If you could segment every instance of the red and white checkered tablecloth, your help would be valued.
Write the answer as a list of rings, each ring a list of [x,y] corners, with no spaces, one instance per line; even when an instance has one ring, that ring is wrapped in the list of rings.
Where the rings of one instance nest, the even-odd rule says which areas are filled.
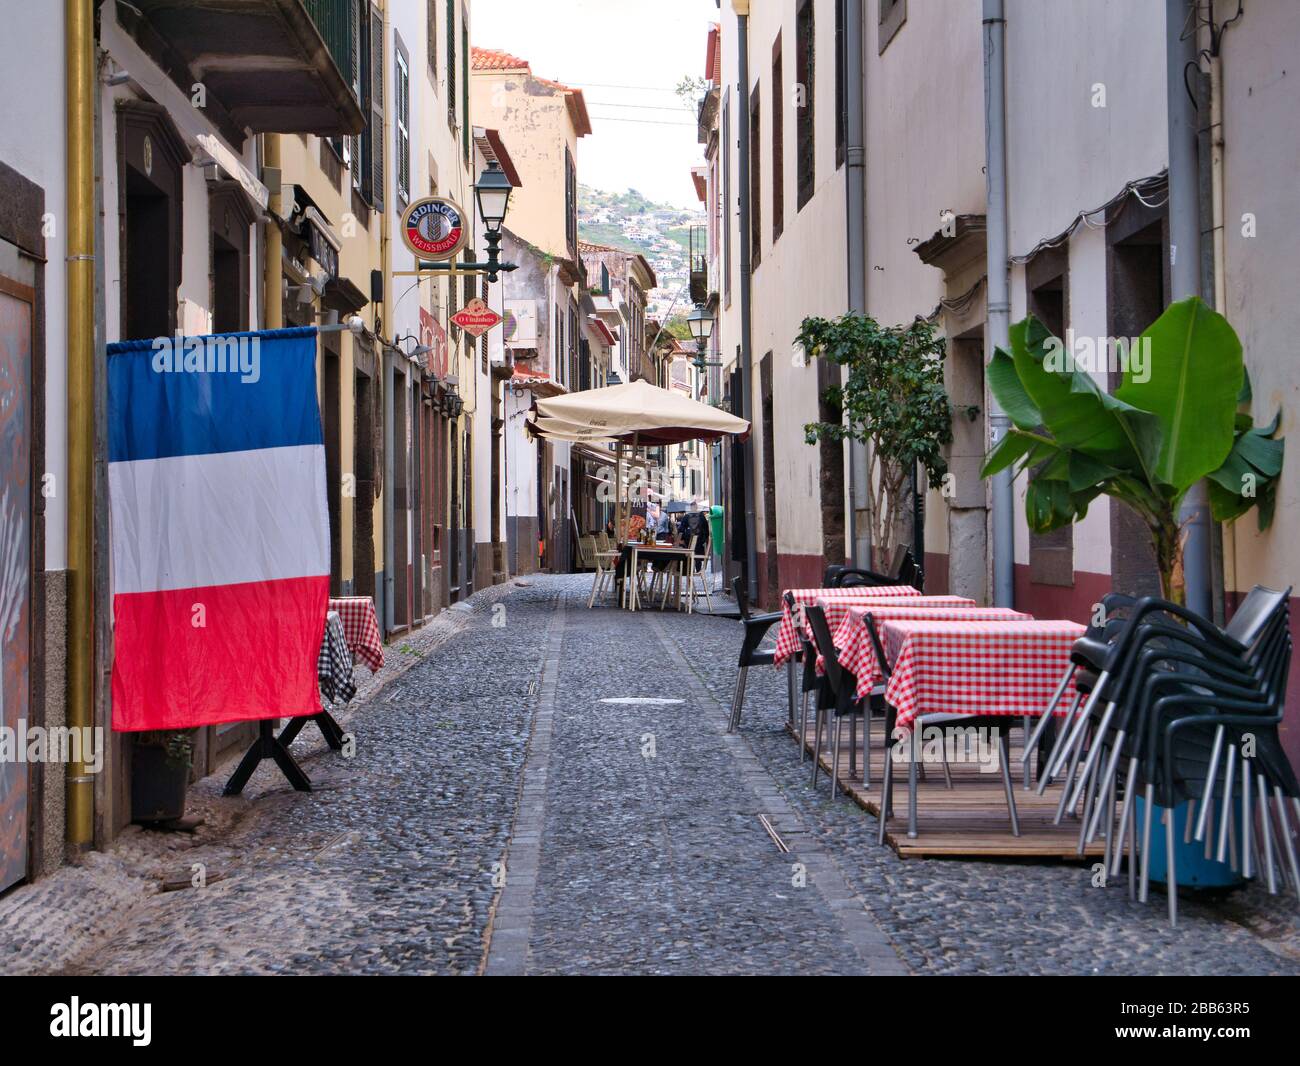
[[[907,585],[839,588],[809,588],[784,590],[794,597],[796,607],[813,602],[819,595],[831,598],[856,596],[863,599],[910,597],[916,597],[924,595],[919,590]],[[795,626],[797,621],[792,618],[784,593],[781,600],[782,618],[777,632],[775,665],[782,666],[799,647]]]
[[[897,727],[906,727],[918,716],[941,714],[968,715],[1041,715],[1068,665],[1072,643],[1085,632],[1085,626],[1068,620],[998,621],[966,621],[896,620],[878,625],[885,654],[894,667],[884,698],[897,710]]]
[[[939,610],[978,610],[976,602],[968,597],[946,596],[923,596],[882,600],[878,598],[869,600],[850,597],[817,597],[813,602],[822,608],[830,631],[833,636],[854,608],[894,608],[925,612]],[[796,621],[804,636],[812,640],[812,633],[802,606]],[[930,617],[927,613],[921,617]]]
[[[889,603],[868,606],[853,605],[840,612],[842,620],[833,631],[833,639],[840,664],[856,676],[858,697],[865,697],[879,681],[881,675],[866,622],[867,615],[872,614],[879,634],[884,621],[1031,621],[1033,616],[1007,608],[985,607],[937,607],[919,608]],[[822,669],[822,656],[818,656],[818,670]]]
[[[383,666],[384,660],[383,646],[373,600],[369,597],[331,597],[328,601],[328,610],[336,611],[340,616],[347,644],[355,660],[360,660],[366,663],[373,674]]]

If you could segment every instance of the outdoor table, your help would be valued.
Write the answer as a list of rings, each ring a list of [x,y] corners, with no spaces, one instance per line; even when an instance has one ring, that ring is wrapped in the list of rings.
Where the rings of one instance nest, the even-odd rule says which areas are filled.
[[[908,837],[917,836],[917,743],[923,719],[940,715],[967,719],[1018,718],[1024,723],[1043,714],[1066,666],[1074,643],[1085,631],[1085,626],[1066,620],[989,621],[985,620],[883,620],[878,628],[885,657],[893,666],[884,696],[887,708],[886,737],[893,737],[899,728],[911,733],[912,755],[908,760]],[[999,735],[1002,775],[1013,836],[1020,836],[1008,764],[1009,745],[1005,731]],[[891,763],[887,755],[887,790]]]
[[[332,703],[336,701],[349,702],[356,692],[356,686],[353,680],[353,655],[349,647],[339,612],[331,610],[327,612],[325,634],[318,657],[317,674],[322,695]],[[293,717],[279,735],[278,740],[287,748],[306,724],[311,722],[317,725],[331,750],[340,751],[343,745],[343,730],[327,709],[323,708],[317,715]]]
[[[384,658],[383,646],[373,598],[365,596],[329,597],[327,610],[339,613],[347,645],[355,659],[366,663],[373,674],[383,666]]]
[[[366,597],[333,597],[328,599],[321,644],[317,660],[318,681],[326,674],[330,677],[330,689],[349,700],[354,692],[342,687],[343,659],[364,661],[373,673],[383,666],[383,648],[373,599]],[[223,794],[238,795],[260,762],[268,758],[273,759],[296,790],[311,791],[311,781],[289,751],[288,747],[307,723],[315,722],[331,750],[338,751],[343,747],[343,730],[329,712],[322,707],[320,713],[293,717],[277,737],[274,732],[272,719],[258,721],[259,734],[224,787]],[[350,676],[345,685],[351,686]]]
[[[878,635],[882,625],[889,621],[992,621],[1015,622],[1032,621],[1033,616],[1007,608],[930,606],[920,607],[891,603],[841,606],[837,613],[842,619],[837,626],[831,626],[839,664],[856,678],[856,695],[865,698],[880,680],[881,672],[866,622],[869,613],[875,621]],[[819,653],[817,666],[820,673],[823,659]],[[832,611],[827,610],[828,622]]]
[[[619,597],[619,602],[625,602],[629,610],[636,611],[640,606],[639,591],[634,577],[640,561],[667,563],[681,562],[692,558],[692,550],[688,547],[657,543],[653,545],[630,543],[622,546],[616,573],[616,593]],[[631,580],[630,586],[623,585],[630,576]],[[625,593],[618,592],[621,587],[627,588]]]
[[[784,601],[788,594],[794,598],[794,606],[801,607],[808,603],[815,603],[818,597],[858,599],[895,599],[903,597],[918,597],[923,593],[909,585],[859,585],[849,589],[787,589],[781,596],[781,622],[776,631],[776,666],[782,666],[801,647],[797,629],[802,627],[802,616],[796,620],[790,613],[790,604]]]
[[[916,718],[938,714],[968,716],[1040,716],[1047,706],[1069,661],[1073,644],[1085,631],[1084,625],[1068,620],[886,620],[878,625],[883,650],[893,669],[884,697],[897,714],[895,725],[908,728]],[[1056,713],[1065,714],[1064,705]]]

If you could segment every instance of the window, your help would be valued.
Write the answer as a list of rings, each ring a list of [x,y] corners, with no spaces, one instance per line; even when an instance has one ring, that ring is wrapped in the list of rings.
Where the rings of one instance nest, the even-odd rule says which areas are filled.
[[[750,223],[751,269],[757,268],[761,260],[761,166],[760,135],[761,131],[760,114],[760,86],[756,85],[751,95],[750,104],[750,131],[749,154],[750,180]]]
[[[566,146],[565,153],[565,214],[566,241],[572,253],[577,243],[577,192],[576,167],[572,156]]]
[[[906,20],[906,6],[907,0],[879,0],[878,29],[878,54],[882,53]]]
[[[797,139],[798,177],[797,200],[798,209],[802,209],[814,192],[815,169],[815,85],[815,65],[814,61],[815,43],[814,9],[813,0],[801,0],[796,17],[796,78],[800,91],[797,113]]]
[[[569,363],[568,379],[574,388],[581,388],[580,374],[578,364],[579,349],[578,342],[578,322],[576,305],[570,299],[568,315],[567,346],[567,356]]]
[[[835,15],[835,35],[836,45],[835,68],[835,115],[836,165],[837,169],[845,162],[846,154],[847,112],[847,39],[844,28],[846,17],[846,0],[836,0]]]
[[[773,48],[772,74],[772,231],[774,244],[783,231],[784,206],[783,127],[784,96],[781,48],[781,37],[778,32]]]
[[[410,90],[409,63],[404,46],[395,34],[395,90],[396,178],[396,190],[399,203],[403,207],[410,200]]]
[[[721,212],[722,232],[722,270],[724,295],[728,306],[730,305],[731,287],[731,213],[733,208],[731,184],[731,150],[732,146],[729,89],[723,94],[722,111],[722,143],[721,152],[723,159],[722,192],[723,208]]]

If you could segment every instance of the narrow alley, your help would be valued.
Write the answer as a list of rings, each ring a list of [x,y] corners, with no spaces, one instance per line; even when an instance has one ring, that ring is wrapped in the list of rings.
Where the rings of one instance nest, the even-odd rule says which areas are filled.
[[[341,719],[357,741],[353,759],[330,753],[309,730],[295,744],[315,790],[296,794],[269,765],[259,770],[242,798],[220,798],[221,775],[194,786],[191,806],[210,822],[193,836],[132,831],[89,868],[70,868],[0,902],[0,935],[8,971],[121,974],[662,973],[1007,974],[1300,973],[1300,929],[1256,888],[1223,902],[1185,903],[1186,935],[1170,937],[1161,909],[1130,904],[1121,888],[1097,889],[1087,863],[908,861],[875,844],[875,821],[842,796],[831,802],[825,776],[815,793],[785,723],[784,672],[754,671],[740,732],[726,735],[738,623],[699,614],[636,614],[586,606],[590,578],[536,575],[479,594],[427,648],[407,647],[413,664]],[[70,942],[31,917],[92,885],[106,906],[97,935],[67,955]],[[205,887],[188,885],[198,864],[206,875]]]

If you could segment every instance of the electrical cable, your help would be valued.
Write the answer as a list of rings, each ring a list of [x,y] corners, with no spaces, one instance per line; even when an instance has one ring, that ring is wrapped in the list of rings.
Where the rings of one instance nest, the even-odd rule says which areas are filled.
[[[1109,221],[1108,212],[1131,195],[1148,208],[1159,208],[1168,201],[1168,173],[1166,168],[1155,175],[1130,181],[1113,197],[1105,203],[1094,209],[1079,212],[1067,228],[1053,237],[1044,239],[1035,244],[1027,254],[1009,256],[1009,263],[1016,265],[1024,265],[1041,251],[1061,247],[1082,224],[1092,228],[1104,228]],[[1144,195],[1158,197],[1162,190],[1165,198],[1157,200],[1147,200]],[[1095,215],[1102,215],[1101,221],[1092,221]]]

